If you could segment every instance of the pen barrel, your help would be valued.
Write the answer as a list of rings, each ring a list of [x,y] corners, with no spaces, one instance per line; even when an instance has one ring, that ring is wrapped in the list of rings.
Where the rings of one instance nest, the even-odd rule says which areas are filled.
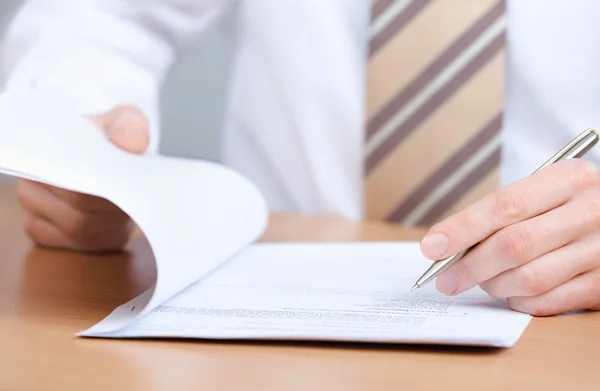
[[[568,144],[548,160],[533,173],[535,173],[546,167],[556,163],[557,161],[575,158],[580,158],[596,145],[600,137],[596,131],[591,129],[588,129],[580,134],[580,135]]]

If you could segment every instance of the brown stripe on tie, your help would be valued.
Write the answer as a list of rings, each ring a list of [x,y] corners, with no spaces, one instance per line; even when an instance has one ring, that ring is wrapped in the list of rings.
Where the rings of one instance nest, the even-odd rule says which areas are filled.
[[[452,0],[397,2],[389,0],[380,0],[373,4],[372,23],[379,30],[373,30],[368,60],[371,66],[368,72],[367,120],[365,130],[366,154],[364,158],[365,217],[412,225],[429,226],[497,188],[501,155],[502,101],[504,81],[503,73],[505,36],[503,16],[506,11],[506,0]]]
[[[416,224],[430,226],[438,222],[439,218],[443,215],[445,211],[451,208],[453,204],[459,200],[464,195],[495,168],[499,165],[501,156],[501,149],[499,146],[486,160],[461,181],[438,203],[425,214]]]
[[[446,178],[450,176],[463,164],[467,161],[472,154],[478,150],[493,138],[499,131],[502,125],[502,112],[495,116],[460,149],[452,156],[440,165],[440,169],[432,174],[405,199],[402,203],[398,205],[388,217],[387,220],[393,222],[402,222],[421,202],[426,196],[432,193],[439,184]],[[465,188],[465,194],[469,190]]]
[[[462,196],[448,209],[437,220],[443,219],[462,210],[463,209],[474,202],[476,202],[486,195],[498,188],[501,182],[501,167],[497,166],[478,183],[466,193]]]
[[[505,43],[505,32],[502,32],[482,50],[445,85],[438,91],[404,123],[392,133],[384,143],[377,148],[372,154],[367,157],[365,171],[367,175],[392,151],[415,129],[450,97],[457,91],[497,53],[501,50]]]
[[[367,141],[374,134],[411,100],[434,78],[451,63],[484,32],[505,12],[505,1],[499,1],[446,49],[427,67],[388,103],[376,114],[370,119],[367,128]]]
[[[429,4],[431,0],[418,0],[414,1],[379,33],[371,41],[369,46],[370,56],[375,55],[388,41],[392,37],[397,34],[415,17]]]
[[[372,22],[376,20],[388,7],[390,5],[396,1],[399,1],[397,0],[375,0],[372,10],[372,15],[371,20]]]
[[[504,48],[455,94],[399,145],[364,179],[364,198],[368,216],[377,220],[385,220],[397,205],[434,172],[438,170],[441,162],[451,157],[494,117],[501,110],[502,102],[503,81],[501,77],[506,57]],[[414,224],[420,215],[426,212],[421,204],[417,215],[413,212],[403,223]],[[430,208],[432,200],[428,198],[426,209]],[[436,199],[440,198],[439,189],[435,189]],[[490,145],[486,145],[486,149],[489,155]],[[477,155],[481,159],[481,154],[477,151]],[[448,191],[447,185],[443,188]]]

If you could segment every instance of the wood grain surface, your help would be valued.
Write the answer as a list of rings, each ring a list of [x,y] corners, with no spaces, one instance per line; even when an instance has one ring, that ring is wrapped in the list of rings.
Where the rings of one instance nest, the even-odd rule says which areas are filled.
[[[435,347],[354,345],[348,344],[234,343],[224,342],[84,339],[75,337],[75,333],[99,321],[115,308],[147,288],[155,276],[152,255],[142,237],[135,237],[123,254],[96,256],[35,248],[21,231],[21,216],[11,183],[0,186],[0,257],[0,390],[263,390],[510,390],[598,390],[600,357],[600,314],[592,312],[534,319],[516,346],[510,349],[478,349]],[[424,232],[377,223],[351,223],[340,220],[280,214],[274,215],[262,241],[353,241],[418,240]]]

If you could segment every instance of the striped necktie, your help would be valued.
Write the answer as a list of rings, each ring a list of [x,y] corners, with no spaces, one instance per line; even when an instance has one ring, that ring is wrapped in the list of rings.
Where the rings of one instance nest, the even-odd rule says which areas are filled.
[[[499,185],[500,138],[504,86],[505,0],[375,0],[372,15],[367,84],[367,128],[365,144],[365,200],[366,218],[418,226],[429,226],[493,190]]]

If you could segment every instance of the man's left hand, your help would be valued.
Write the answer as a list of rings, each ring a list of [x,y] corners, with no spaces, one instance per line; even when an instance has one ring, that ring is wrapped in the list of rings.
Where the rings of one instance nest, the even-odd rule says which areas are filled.
[[[423,255],[433,260],[439,260],[464,250],[474,244],[482,242],[436,280],[437,290],[448,295],[456,295],[478,285],[494,298],[507,298],[511,308],[537,316],[553,315],[573,310],[600,309],[600,171],[590,162],[580,159],[573,159],[558,162],[506,187],[501,188],[432,227],[421,243]]]

